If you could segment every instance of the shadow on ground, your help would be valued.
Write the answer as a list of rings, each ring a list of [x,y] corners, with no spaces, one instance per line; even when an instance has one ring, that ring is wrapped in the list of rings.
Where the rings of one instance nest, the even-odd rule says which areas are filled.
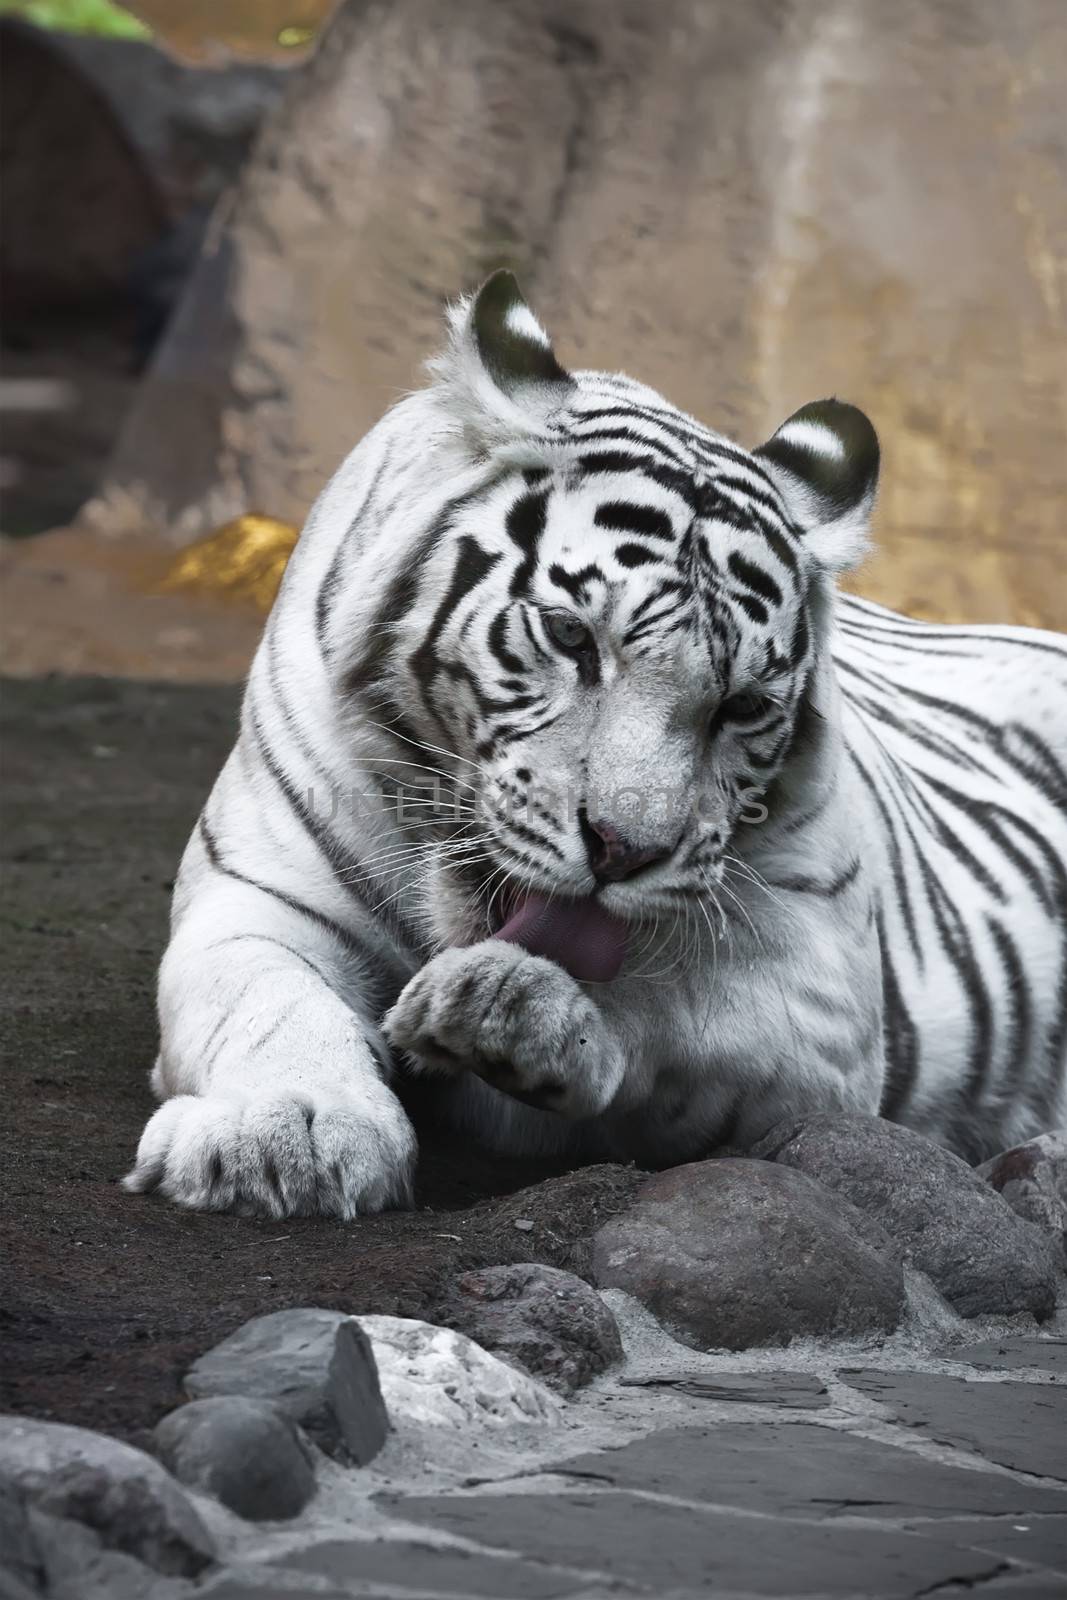
[[[487,1264],[531,1259],[583,1271],[585,1242],[598,1221],[621,1209],[638,1181],[632,1169],[600,1166],[546,1181],[543,1167],[484,1157],[459,1141],[423,1135],[417,1209],[343,1225],[320,1221],[278,1223],[183,1213],[162,1200],[128,1196],[119,1186],[152,1103],[146,1076],[155,1048],[154,973],[165,939],[170,886],[186,837],[234,736],[237,690],[82,679],[48,679],[3,685],[4,901],[1,919],[5,1064],[0,1142],[6,1206],[0,1229],[4,1255],[0,1332],[4,1353],[0,1408],[133,1436],[180,1399],[179,1378],[196,1355],[256,1313],[302,1304],[413,1316],[432,1314],[441,1288],[456,1272]]]

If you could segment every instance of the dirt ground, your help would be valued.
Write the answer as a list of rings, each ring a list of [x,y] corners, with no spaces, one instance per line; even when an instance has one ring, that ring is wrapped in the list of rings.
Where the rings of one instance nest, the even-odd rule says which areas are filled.
[[[135,1436],[180,1399],[179,1381],[190,1360],[253,1314],[300,1304],[409,1315],[432,1314],[439,1288],[454,1272],[489,1263],[534,1259],[583,1270],[583,1242],[598,1220],[620,1208],[638,1181],[633,1170],[607,1166],[547,1179],[532,1166],[479,1157],[467,1145],[424,1134],[417,1209],[344,1225],[315,1221],[281,1223],[182,1213],[165,1201],[127,1195],[119,1186],[152,1103],[146,1079],[155,1043],[153,974],[165,937],[169,887],[185,838],[232,737],[238,702],[233,688],[52,677],[3,684],[4,882],[2,928],[4,1065],[2,1069],[0,1267],[0,1408]]]

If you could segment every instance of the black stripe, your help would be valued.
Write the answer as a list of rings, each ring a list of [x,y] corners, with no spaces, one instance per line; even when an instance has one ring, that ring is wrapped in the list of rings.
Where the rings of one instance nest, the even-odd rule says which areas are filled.
[[[513,574],[510,585],[510,595],[517,597],[526,594],[536,564],[539,545],[546,524],[548,490],[521,495],[511,506],[506,514],[505,527],[508,535],[522,553],[522,560]]]
[[[696,491],[691,476],[656,461],[653,457],[621,451],[597,451],[581,454],[578,463],[579,469],[586,477],[610,474],[638,474],[677,494],[693,509],[696,503]]]
[[[398,972],[389,974],[379,953],[368,946],[349,930],[322,913],[283,891],[246,875],[228,865],[222,858],[218,845],[203,813],[197,826],[212,868],[228,878],[270,896],[332,936],[348,953],[361,959],[374,974],[380,977],[386,995],[395,995],[408,977],[408,969],[398,961]]]
[[[673,541],[675,536],[674,526],[668,514],[656,508],[625,501],[611,501],[600,504],[595,512],[594,521],[597,526],[610,531],[622,532]]]
[[[656,551],[631,543],[623,543],[615,548],[613,552],[614,557],[619,564],[628,569],[658,563],[662,558]]]
[[[499,554],[485,551],[471,535],[465,535],[458,541],[456,558],[448,588],[438,605],[426,635],[409,658],[410,668],[419,685],[424,705],[437,722],[441,721],[432,702],[431,693],[434,680],[443,665],[437,649],[439,639],[462,600],[485,579],[501,558]]]
[[[848,752],[854,767],[865,786],[881,817],[889,850],[890,866],[894,884],[894,902],[902,914],[912,953],[921,971],[923,966],[923,954],[899,841],[893,821],[874,776],[870,773],[854,750],[850,748]],[[916,859],[922,861],[921,853],[916,849]]]
[[[495,614],[487,632],[487,641],[490,649],[505,671],[516,674],[525,674],[527,665],[509,649],[506,642],[507,626],[507,610],[503,609]]]
[[[977,633],[971,631],[967,624],[948,630],[923,623],[920,619],[900,618],[905,627],[898,628],[882,623],[874,623],[865,618],[853,625],[864,634],[882,634],[891,638],[896,648],[923,651],[925,641],[946,641],[957,646],[970,642],[980,647],[992,645],[1007,649],[1024,648],[1051,655],[1067,668],[1067,645],[1051,644],[1042,640],[1021,636],[1035,630],[1022,629],[1010,635]],[[988,658],[988,652],[982,647],[974,652],[976,657]],[[936,651],[931,653],[935,660],[940,653]]]
[[[727,566],[733,578],[774,606],[781,606],[783,598],[781,589],[772,577],[761,568],[749,561],[737,551],[730,551],[727,560]]]
[[[577,572],[572,573],[558,563],[552,563],[547,570],[550,581],[570,595],[574,600],[579,601],[583,599],[589,583],[593,581],[606,582],[606,578],[602,569],[595,563],[588,564]]]
[[[907,1008],[889,953],[885,927],[880,912],[877,919],[883,978],[883,1035],[885,1047],[886,1071],[879,1113],[884,1119],[893,1120],[901,1114],[911,1095],[920,1069],[920,1046],[918,1030]]]
[[[767,879],[771,886],[792,892],[808,894],[823,898],[835,898],[844,892],[857,878],[861,864],[857,857],[827,884],[807,876],[799,876],[783,879]]]
[[[742,607],[749,617],[754,621],[761,624],[766,624],[769,620],[769,613],[762,602],[746,592],[738,593],[731,591],[731,598]]]
[[[391,452],[387,451],[374,473],[361,503],[337,546],[316,596],[315,607],[315,631],[320,650],[325,656],[325,635],[329,620],[329,613],[351,555],[351,545],[357,528],[371,507],[384,474],[391,461]]]
[[[424,566],[441,543],[459,511],[484,497],[491,486],[483,485],[449,501],[428,524],[388,586],[382,603],[367,626],[367,641],[362,652],[347,669],[342,684],[343,691],[351,695],[366,691],[381,693],[390,653],[394,646],[396,626],[412,607]]]

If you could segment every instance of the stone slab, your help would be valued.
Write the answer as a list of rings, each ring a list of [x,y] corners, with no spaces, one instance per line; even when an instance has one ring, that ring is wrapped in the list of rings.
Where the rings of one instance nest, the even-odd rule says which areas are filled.
[[[266,1576],[261,1568],[250,1569],[228,1570],[199,1589],[197,1600],[351,1600],[352,1591],[318,1586],[314,1582],[302,1583],[295,1577],[291,1582],[287,1574]],[[375,1600],[365,1596],[361,1600]]]
[[[1034,1369],[1067,1376],[1067,1339],[1051,1337],[1041,1338],[1009,1338],[985,1341],[958,1348],[941,1350],[938,1354],[953,1360],[967,1363],[980,1368],[997,1370]]]
[[[467,1597],[489,1597],[493,1600],[548,1600],[569,1595],[584,1585],[580,1576],[507,1556],[482,1555],[455,1548],[436,1548],[407,1541],[328,1541],[279,1558],[274,1565],[290,1570],[344,1583],[357,1579],[362,1583],[377,1582],[407,1589]],[[538,1553],[542,1560],[551,1553],[547,1547]]]
[[[919,1516],[930,1518],[970,1515],[1009,1516],[1028,1512],[1067,1513],[1067,1494],[1056,1489],[1021,1483],[1002,1473],[972,1470],[939,1463],[894,1446],[814,1424],[730,1423],[717,1426],[664,1430],[611,1451],[587,1453],[562,1462],[556,1470],[604,1479],[621,1488],[633,1488],[752,1511],[796,1515],[853,1513],[872,1518]]]
[[[964,1588],[999,1573],[1003,1560],[931,1534],[918,1537],[901,1531],[851,1527],[828,1520],[822,1523],[791,1521],[784,1517],[749,1518],[728,1512],[643,1500],[627,1493],[570,1493],[554,1495],[488,1496],[389,1499],[385,1503],[391,1512],[474,1541],[536,1557],[548,1549],[556,1561],[665,1593],[678,1589],[718,1594],[725,1590],[780,1597],[862,1595],[872,1600],[904,1600],[955,1581]]]
[[[1067,1576],[1067,1516],[1037,1517],[1021,1520],[954,1519],[937,1523],[937,1537],[954,1537],[959,1543],[981,1551],[1002,1556],[1020,1564],[1052,1570],[1062,1578]],[[931,1529],[927,1526],[911,1525],[909,1531],[923,1536]]]
[[[976,1452],[992,1462],[1027,1473],[1067,1480],[1067,1386],[984,1381],[911,1372],[890,1373],[842,1368],[840,1375],[845,1382],[889,1407],[898,1420],[929,1438]]]
[[[729,1402],[768,1405],[786,1409],[823,1409],[830,1403],[827,1389],[819,1378],[803,1373],[775,1373],[741,1374],[715,1373],[684,1373],[676,1375],[659,1375],[621,1380],[624,1387],[667,1388],[701,1399],[725,1403]]]

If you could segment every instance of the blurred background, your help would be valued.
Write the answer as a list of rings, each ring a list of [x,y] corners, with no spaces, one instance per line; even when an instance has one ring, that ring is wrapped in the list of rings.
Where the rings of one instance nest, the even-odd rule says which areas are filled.
[[[514,268],[568,364],[624,368],[745,445],[760,442],[798,405],[833,392],[866,408],[884,443],[877,554],[854,582],[859,591],[926,618],[1067,626],[1063,510],[1067,473],[1067,2],[1056,0],[274,0],[0,0],[3,358],[0,379],[0,525],[6,601],[2,666],[10,673],[215,681],[240,678],[302,517],[330,472],[390,402],[419,379],[420,364],[438,343],[443,304],[500,264]]]

